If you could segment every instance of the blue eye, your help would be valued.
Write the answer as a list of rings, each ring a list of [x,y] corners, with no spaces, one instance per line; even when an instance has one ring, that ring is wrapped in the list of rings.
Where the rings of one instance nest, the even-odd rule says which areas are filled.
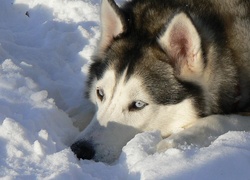
[[[136,108],[142,108],[147,104],[141,101],[136,101],[134,104]]]
[[[130,106],[129,107],[129,111],[137,111],[142,109],[148,105],[148,104],[140,100],[132,102]]]

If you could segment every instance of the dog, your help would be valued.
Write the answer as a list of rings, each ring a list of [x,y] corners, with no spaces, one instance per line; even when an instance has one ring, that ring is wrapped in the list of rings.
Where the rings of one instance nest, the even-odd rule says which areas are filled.
[[[250,111],[250,1],[245,0],[133,0],[125,3],[120,7],[112,0],[102,0],[101,7],[101,37],[92,63],[89,68],[89,75],[87,85],[87,96],[96,108],[96,112],[90,123],[70,147],[79,159],[90,159],[107,163],[112,163],[118,158],[123,146],[137,134],[142,132],[159,130],[164,139],[156,146],[159,152],[187,143],[202,146],[208,146],[214,138],[229,131],[250,131],[250,117],[238,115]]]

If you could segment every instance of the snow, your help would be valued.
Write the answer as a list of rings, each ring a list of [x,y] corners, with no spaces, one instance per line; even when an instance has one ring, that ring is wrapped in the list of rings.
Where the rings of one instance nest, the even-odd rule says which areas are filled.
[[[85,160],[78,160],[72,152],[69,147],[80,132],[74,125],[81,125],[80,130],[88,123],[93,111],[92,107],[83,95],[85,84],[87,68],[99,37],[99,0],[52,0],[48,1],[42,0],[1,0],[0,13],[0,177],[4,179],[110,179],[218,179],[250,179],[250,132],[229,132],[219,137],[208,147],[199,148],[194,146],[184,145],[182,149],[170,149],[162,153],[156,152],[156,145],[161,139],[159,132],[147,132],[137,135],[124,147],[119,159],[112,165]]]

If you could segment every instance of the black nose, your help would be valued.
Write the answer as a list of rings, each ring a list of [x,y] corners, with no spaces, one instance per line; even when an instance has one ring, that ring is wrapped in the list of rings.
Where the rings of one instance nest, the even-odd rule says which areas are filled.
[[[87,141],[79,141],[75,142],[75,143],[71,145],[71,150],[74,152],[78,159],[85,159],[90,160],[94,157],[95,153],[95,152],[91,144]]]

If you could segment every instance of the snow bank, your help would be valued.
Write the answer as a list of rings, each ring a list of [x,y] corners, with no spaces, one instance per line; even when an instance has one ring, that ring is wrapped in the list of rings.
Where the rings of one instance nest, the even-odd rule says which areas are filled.
[[[156,145],[161,139],[159,132],[151,132],[139,134],[125,146],[119,159],[112,166],[85,160],[78,161],[69,147],[79,133],[78,129],[73,124],[85,126],[92,114],[92,108],[83,96],[87,67],[99,36],[99,0],[52,0],[48,1],[42,0],[2,0],[0,8],[0,177],[6,179],[237,179],[248,179],[250,175],[250,134],[246,132],[230,132],[221,136],[207,148],[196,148],[188,145],[182,150],[170,149],[163,153],[155,153]],[[86,122],[79,122],[84,118]]]

